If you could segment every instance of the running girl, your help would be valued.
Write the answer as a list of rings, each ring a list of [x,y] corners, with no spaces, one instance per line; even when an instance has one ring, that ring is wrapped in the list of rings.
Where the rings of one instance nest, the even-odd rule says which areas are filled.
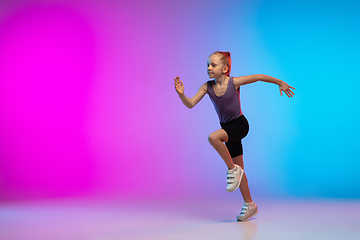
[[[237,217],[237,221],[246,221],[258,213],[257,205],[252,200],[249,189],[246,175],[244,172],[243,153],[243,149],[241,141],[247,134],[249,130],[248,122],[242,112],[240,102],[240,86],[260,81],[272,83],[279,85],[280,95],[284,92],[290,99],[294,94],[291,89],[295,89],[283,81],[263,74],[258,74],[240,77],[230,77],[231,65],[230,53],[217,51],[210,55],[207,62],[207,73],[212,80],[208,81],[202,85],[197,93],[191,99],[184,95],[184,84],[177,76],[174,80],[175,89],[184,105],[190,109],[194,107],[207,93],[214,105],[220,121],[221,128],[208,136],[208,140],[226,164],[228,169],[227,174],[227,192],[234,192],[239,186],[244,200],[244,204],[240,213]]]

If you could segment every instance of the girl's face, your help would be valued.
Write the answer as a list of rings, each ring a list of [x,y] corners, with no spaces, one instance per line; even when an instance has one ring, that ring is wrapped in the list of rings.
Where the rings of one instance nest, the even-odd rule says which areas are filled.
[[[221,60],[219,55],[218,54],[214,54],[210,56],[207,62],[207,66],[208,66],[207,72],[209,76],[209,78],[213,78],[217,79],[227,72],[228,70],[226,65],[225,67],[223,63]]]

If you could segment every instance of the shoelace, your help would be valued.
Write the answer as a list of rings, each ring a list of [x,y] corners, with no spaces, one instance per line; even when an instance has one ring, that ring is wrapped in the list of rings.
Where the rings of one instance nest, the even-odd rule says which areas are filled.
[[[234,177],[228,175],[227,178],[227,183],[233,183],[234,181]]]
[[[247,213],[248,209],[249,208],[245,206],[243,207],[242,208],[242,212],[241,210],[240,215],[245,215]]]
[[[231,173],[230,174],[228,170],[227,174],[227,183],[233,183],[235,178],[235,171],[237,170],[234,171]]]

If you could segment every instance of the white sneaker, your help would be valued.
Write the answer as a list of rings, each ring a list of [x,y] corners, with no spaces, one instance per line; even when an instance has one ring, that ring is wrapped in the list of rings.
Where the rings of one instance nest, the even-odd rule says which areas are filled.
[[[258,209],[256,204],[252,202],[253,203],[244,203],[244,204],[240,213],[241,214],[237,216],[237,220],[240,221],[248,221],[251,217],[255,216],[258,212]]]
[[[227,171],[227,185],[226,189],[228,192],[232,192],[236,190],[240,185],[241,180],[244,172],[243,170],[240,166],[236,165],[235,164],[235,168]]]

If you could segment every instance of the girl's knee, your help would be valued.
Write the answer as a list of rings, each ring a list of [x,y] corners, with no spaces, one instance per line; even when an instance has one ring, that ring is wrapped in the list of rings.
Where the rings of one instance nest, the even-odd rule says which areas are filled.
[[[218,130],[218,131],[213,132],[209,134],[208,139],[208,140],[211,144],[219,141],[224,142],[226,142],[228,138],[228,137],[225,131],[221,130]]]
[[[208,140],[210,143],[214,143],[214,142],[219,140],[216,136],[216,134],[212,133],[208,135]]]

